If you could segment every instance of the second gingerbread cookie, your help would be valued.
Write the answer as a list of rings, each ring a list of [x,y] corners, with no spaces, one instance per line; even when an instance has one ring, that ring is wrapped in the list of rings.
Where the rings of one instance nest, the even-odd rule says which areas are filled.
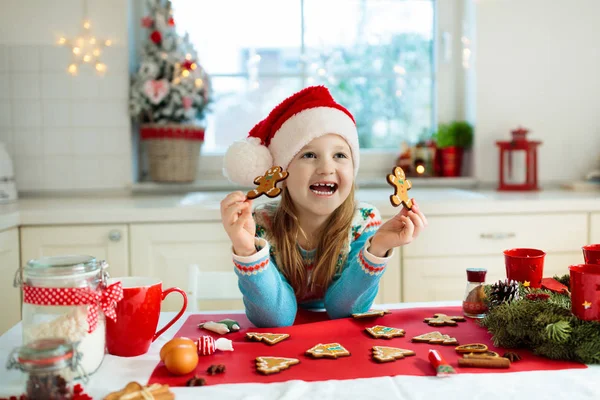
[[[401,167],[395,166],[392,173],[387,175],[387,181],[390,185],[394,187],[394,193],[390,197],[391,204],[395,207],[399,206],[401,204],[408,209],[412,209],[413,204],[411,200],[408,195],[408,190],[410,190],[413,184],[408,180],[406,178],[404,170]]]
[[[265,174],[256,178],[253,183],[259,186],[258,187],[248,192],[246,197],[249,199],[255,199],[264,194],[271,198],[277,197],[280,193],[281,189],[276,187],[277,183],[284,180],[288,177],[288,172],[284,171],[281,166],[274,166],[265,172]]]

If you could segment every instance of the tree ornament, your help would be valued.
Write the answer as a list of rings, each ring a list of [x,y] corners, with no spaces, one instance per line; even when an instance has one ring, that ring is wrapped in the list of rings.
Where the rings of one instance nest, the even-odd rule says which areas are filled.
[[[144,88],[144,92],[152,104],[158,104],[166,97],[169,92],[169,82],[165,79],[160,80],[150,80],[145,83],[143,87]]]
[[[175,22],[173,18],[174,17],[170,17],[168,21],[168,25],[172,27],[174,27],[175,26]]]
[[[141,20],[141,26],[145,28],[150,28],[152,27],[154,22],[152,18],[147,16],[148,17],[143,17]]]
[[[154,44],[160,44],[162,40],[162,36],[160,32],[156,30],[151,33],[150,38]]]
[[[491,306],[497,306],[506,303],[510,304],[514,300],[520,299],[520,292],[519,283],[516,281],[509,281],[507,278],[503,281],[499,281],[491,285],[490,292],[488,299]]]

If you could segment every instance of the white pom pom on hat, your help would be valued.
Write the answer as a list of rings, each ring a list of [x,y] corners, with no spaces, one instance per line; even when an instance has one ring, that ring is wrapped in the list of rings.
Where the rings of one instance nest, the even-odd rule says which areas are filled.
[[[330,133],[338,134],[346,140],[352,153],[355,177],[359,166],[359,144],[355,121],[351,114],[346,108],[335,102],[328,89],[323,86],[312,86],[304,89],[287,98],[271,111],[265,119],[256,124],[245,140],[235,142],[228,149],[225,155],[223,173],[230,181],[246,186],[252,186],[255,178],[262,175],[270,168],[276,165],[286,169],[293,158],[301,149],[314,139]]]

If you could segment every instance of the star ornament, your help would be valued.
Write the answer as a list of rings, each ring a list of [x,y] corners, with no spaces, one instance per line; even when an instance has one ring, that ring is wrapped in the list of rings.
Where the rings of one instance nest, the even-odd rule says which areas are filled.
[[[72,60],[67,69],[70,74],[74,76],[78,73],[80,66],[87,64],[93,65],[97,73],[101,75],[105,73],[107,68],[105,64],[101,61],[100,57],[104,48],[112,46],[112,41],[107,39],[106,40],[95,37],[91,32],[91,22],[85,18],[82,24],[82,32],[80,36],[75,39],[69,39],[65,37],[60,37],[57,43],[61,46],[67,46],[71,49]]]
[[[585,301],[584,302],[582,305],[583,305],[584,309],[586,309],[586,310],[591,308],[592,304],[591,302]]]
[[[528,281],[524,281],[523,286],[526,287],[530,287],[530,282]]]

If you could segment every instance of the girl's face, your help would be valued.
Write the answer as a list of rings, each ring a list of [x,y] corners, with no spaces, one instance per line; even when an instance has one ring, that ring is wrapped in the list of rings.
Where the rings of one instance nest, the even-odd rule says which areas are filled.
[[[353,183],[354,175],[352,156],[351,151],[347,143],[341,136],[334,134],[328,134],[314,139],[299,152],[290,163],[287,170],[289,175],[285,183],[295,206],[302,212],[309,215],[328,216],[345,201],[349,194]]]

